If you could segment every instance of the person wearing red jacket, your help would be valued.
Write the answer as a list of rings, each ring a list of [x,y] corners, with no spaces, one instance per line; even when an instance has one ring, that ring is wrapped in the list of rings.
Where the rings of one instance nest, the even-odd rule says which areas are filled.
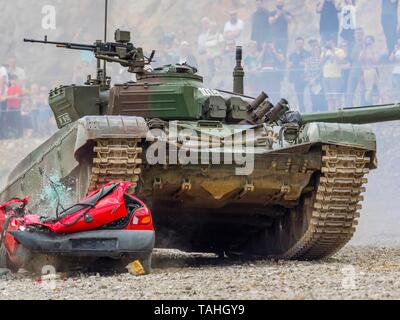
[[[16,76],[12,75],[10,78],[10,85],[7,90],[7,114],[6,116],[8,128],[13,138],[21,138],[23,130],[22,125],[22,118],[21,113],[22,99],[23,91]]]

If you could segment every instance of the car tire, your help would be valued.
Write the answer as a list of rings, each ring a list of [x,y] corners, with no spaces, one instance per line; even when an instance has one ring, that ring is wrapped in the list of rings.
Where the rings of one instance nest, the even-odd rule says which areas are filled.
[[[152,254],[149,255],[144,257],[145,258],[140,259],[140,261],[142,265],[145,272],[145,275],[147,275],[151,274],[152,270],[151,266],[152,262]]]
[[[13,264],[9,259],[8,254],[4,245],[3,243],[0,248],[0,268],[9,269],[12,273],[16,273],[19,271],[20,267]]]
[[[3,244],[2,244],[0,248],[0,268],[5,269],[7,269],[7,259],[8,259],[6,250]]]

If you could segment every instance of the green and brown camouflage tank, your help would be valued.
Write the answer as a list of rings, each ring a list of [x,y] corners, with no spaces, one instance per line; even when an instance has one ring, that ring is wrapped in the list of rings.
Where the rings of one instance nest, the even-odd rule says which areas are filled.
[[[57,133],[20,163],[10,175],[9,184],[1,195],[2,199],[31,195],[33,206],[43,208],[50,212],[61,202],[65,205],[80,198],[88,192],[109,181],[130,181],[135,184],[131,191],[152,208],[157,229],[159,247],[172,247],[186,250],[296,259],[320,259],[331,255],[343,247],[353,236],[359,215],[368,171],[377,167],[376,138],[372,130],[363,124],[400,119],[400,105],[392,105],[346,109],[334,113],[302,114],[290,111],[288,102],[283,99],[273,106],[264,92],[256,98],[243,95],[243,71],[241,67],[241,50],[238,50],[232,93],[208,88],[195,68],[187,65],[170,65],[154,70],[146,68],[155,54],[146,59],[141,48],[137,48],[130,43],[126,33],[119,31],[115,43],[96,43],[92,46],[63,43],[64,47],[92,51],[98,59],[121,64],[137,75],[137,81],[115,85],[109,89],[107,79],[100,68],[96,80],[89,79],[87,85],[58,87],[50,92],[50,103],[60,129]]]

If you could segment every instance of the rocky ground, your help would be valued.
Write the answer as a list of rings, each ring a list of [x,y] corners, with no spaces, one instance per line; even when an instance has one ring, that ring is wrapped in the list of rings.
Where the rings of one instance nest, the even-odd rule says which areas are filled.
[[[276,262],[272,261],[252,262],[235,262],[228,260],[220,260],[212,255],[186,254],[174,251],[157,251],[154,260],[154,269],[151,275],[138,277],[127,274],[108,275],[104,274],[86,274],[62,275],[54,284],[47,281],[41,282],[39,278],[27,273],[20,273],[16,275],[5,275],[0,278],[0,299],[103,299],[262,299],[400,299],[400,248],[366,247],[347,247],[332,258],[318,262]]]

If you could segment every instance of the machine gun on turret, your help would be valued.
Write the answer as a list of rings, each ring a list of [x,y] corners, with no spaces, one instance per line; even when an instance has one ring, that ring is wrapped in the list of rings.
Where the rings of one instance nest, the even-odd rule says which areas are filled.
[[[87,51],[91,51],[98,60],[98,69],[97,78],[94,82],[100,82],[104,84],[107,80],[105,72],[100,65],[100,60],[117,63],[124,67],[127,67],[129,72],[139,75],[146,73],[145,66],[150,65],[155,55],[154,49],[149,57],[146,57],[143,52],[143,49],[139,47],[135,47],[131,42],[129,31],[123,31],[118,29],[115,33],[115,42],[103,42],[99,40],[94,43],[93,45],[76,43],[48,41],[47,36],[42,40],[24,39],[24,42],[47,44],[55,45],[59,48],[63,48],[72,50]],[[90,77],[88,82],[91,81]]]

